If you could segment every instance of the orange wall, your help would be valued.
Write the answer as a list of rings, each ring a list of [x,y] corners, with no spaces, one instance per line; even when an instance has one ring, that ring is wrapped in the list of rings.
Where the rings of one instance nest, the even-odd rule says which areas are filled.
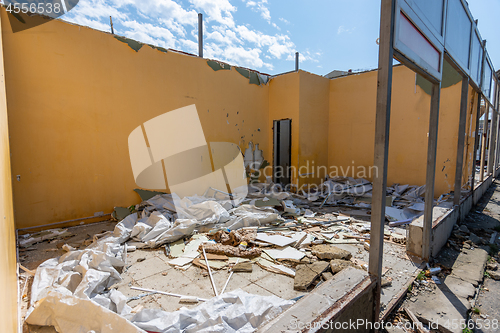
[[[299,84],[300,72],[294,72],[274,77],[269,84],[269,132],[269,142],[268,149],[272,157],[273,147],[273,131],[272,129],[274,120],[291,119],[291,139],[292,143],[291,152],[291,166],[297,171],[299,156],[299,100],[299,92],[300,86]],[[291,182],[297,185],[297,175],[293,173]],[[266,173],[270,176],[270,171]]]
[[[330,80],[304,71],[293,72],[272,78],[267,85],[253,85],[234,69],[215,71],[209,67],[206,60],[170,51],[165,53],[145,45],[137,52],[110,34],[58,21],[53,21],[13,35],[2,8],[2,36],[5,47],[4,52],[13,176],[14,212],[18,229],[92,216],[99,212],[109,213],[114,206],[127,206],[138,202],[128,151],[128,135],[137,127],[153,117],[184,106],[196,104],[207,142],[234,142],[244,151],[251,140],[263,150],[264,158],[273,163],[273,120],[292,119],[292,166],[302,174],[315,173],[301,178],[294,174],[291,181],[296,184],[318,183],[324,174],[318,174],[317,166],[328,166],[328,174],[370,178],[372,166],[377,72],[373,71]],[[399,65],[394,71],[388,183],[425,184],[430,97],[416,82],[414,72]],[[436,196],[453,190],[460,94],[460,83],[442,89],[436,180]]]
[[[354,167],[354,176],[362,176],[364,169],[369,177],[369,166],[373,164],[377,75],[376,70],[364,73],[351,75],[331,80],[330,89],[329,154],[330,168],[336,167],[339,175],[345,174],[352,177]],[[395,183],[419,185],[426,184],[427,136],[429,126],[430,96],[416,82],[415,73],[404,66],[395,66],[393,72],[393,79],[388,169],[388,185]],[[456,162],[456,155],[461,87],[461,83],[457,83],[441,90],[435,189],[436,196],[453,191]]]
[[[5,84],[3,52],[4,50],[2,41],[0,37],[0,222],[0,285],[2,289],[0,301],[0,332],[17,332],[18,311],[17,300],[17,294],[16,251],[15,232],[12,197],[12,185],[10,159],[8,118],[7,111]],[[4,16],[0,20],[5,21]]]
[[[109,34],[55,20],[31,29],[13,34],[6,18],[6,12],[2,9],[4,50],[11,136],[12,170],[14,176],[20,175],[20,181],[14,181],[14,205],[17,227],[22,228],[91,216],[98,212],[110,213],[114,206],[127,206],[139,202],[139,197],[132,191],[136,187],[129,159],[128,136],[135,128],[151,118],[172,110],[192,104],[196,105],[207,141],[238,143],[244,152],[250,141],[260,144],[261,149],[269,146],[270,127],[267,126],[269,101],[269,86],[249,84],[249,79],[242,76],[235,69],[215,71],[208,66],[206,60],[173,52],[164,53],[145,45],[137,52]],[[269,150],[263,149],[265,158],[269,161],[272,155]]]
[[[300,185],[307,184],[320,184],[321,180],[325,178],[326,172],[322,167],[328,167],[328,139],[329,99],[329,94],[330,80],[324,77],[312,74],[304,71],[300,71],[300,98],[299,102],[300,110],[300,125],[299,134],[300,138],[299,149],[299,172]],[[304,176],[300,175],[314,173],[315,174]]]
[[[328,142],[329,92],[330,79],[300,70],[296,72],[292,72],[275,77],[270,82],[269,113],[269,122],[272,127],[274,120],[292,119],[292,149],[291,156],[293,171],[292,183],[301,189],[308,190],[302,185],[313,184],[319,184],[325,173],[318,174],[316,166],[328,166]],[[270,146],[268,151],[273,151],[273,136],[272,129],[269,134]]]

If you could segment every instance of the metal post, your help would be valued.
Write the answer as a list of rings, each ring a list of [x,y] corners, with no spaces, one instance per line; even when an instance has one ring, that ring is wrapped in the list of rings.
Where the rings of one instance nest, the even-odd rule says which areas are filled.
[[[433,83],[432,88],[429,123],[429,130],[427,158],[426,184],[425,193],[425,200],[424,217],[422,241],[422,256],[424,260],[429,261],[431,254],[431,240],[433,216],[434,194],[435,171],[437,146],[440,95],[441,83]]]
[[[482,95],[481,93],[477,93],[477,107],[476,116],[475,137],[474,143],[473,158],[473,167],[472,172],[471,187],[471,191],[474,191],[474,188],[476,180],[475,178],[476,176],[477,152],[479,148],[479,142],[480,138],[479,133],[479,125],[480,115],[481,103]]]
[[[295,71],[299,71],[299,52],[296,52],[295,55]]]
[[[198,15],[198,43],[199,53],[199,57],[203,58],[203,16],[200,12]]]
[[[494,163],[495,165],[496,153],[496,147],[497,127],[497,123],[498,115],[495,109],[494,108],[492,112],[493,112],[491,124],[491,128],[489,144],[489,149],[487,165],[487,172],[488,174],[492,174],[494,170],[493,169]]]
[[[468,99],[469,81],[467,77],[462,78],[462,87],[461,96],[460,113],[458,133],[458,143],[457,147],[456,168],[455,176],[454,199],[454,205],[457,206],[460,204],[462,181],[463,162],[464,156],[465,134],[465,130],[467,114]]]
[[[114,34],[114,30],[113,25],[112,16],[110,16],[110,23],[111,29],[111,33]]]
[[[483,125],[483,129],[481,147],[481,154],[480,159],[481,157],[480,166],[480,182],[484,182],[484,169],[486,157],[486,149],[488,140],[488,136],[489,108],[489,104],[486,100],[485,103],[485,113]]]
[[[474,161],[472,176],[472,183],[471,190],[474,191],[474,187],[476,174],[477,152],[479,148],[479,139],[480,141],[479,132],[479,128],[480,114],[482,95],[482,91],[484,71],[484,64],[485,60],[486,52],[485,53],[486,40],[483,40],[482,45],[483,50],[482,54],[481,71],[479,88],[478,97],[477,113],[476,122],[476,132],[474,155],[473,159]]]
[[[373,320],[378,322],[380,310],[381,280],[383,259],[383,251],[387,174],[389,138],[392,82],[392,72],[394,24],[395,0],[381,0],[380,34],[377,99],[376,112],[374,156],[374,164],[376,172],[373,183],[370,242],[369,271],[372,277],[376,279],[376,285],[374,297],[374,307]]]
[[[495,149],[495,157],[493,167],[493,176],[496,177],[496,171],[498,168],[498,158],[500,154],[499,153],[499,149],[500,127],[500,117],[497,112],[497,121],[495,125],[496,126]]]
[[[495,109],[497,113],[497,124],[495,124],[496,128],[496,132],[495,143],[496,141],[495,150],[495,158],[493,168],[494,177],[496,177],[496,173],[498,166],[498,160],[500,153],[499,149],[500,133],[500,116],[498,115],[499,109],[499,95],[500,89],[498,85],[499,83],[498,81],[496,85],[495,98]]]

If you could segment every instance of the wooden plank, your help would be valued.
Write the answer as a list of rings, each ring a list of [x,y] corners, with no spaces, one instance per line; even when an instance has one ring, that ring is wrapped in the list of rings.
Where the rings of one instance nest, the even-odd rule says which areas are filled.
[[[424,218],[422,240],[422,256],[424,260],[428,261],[431,253],[431,243],[432,223],[433,219],[432,214],[434,202],[434,194],[435,172],[437,147],[438,131],[439,111],[440,95],[441,83],[433,83],[432,88],[430,113],[429,122],[429,131],[427,155],[426,187],[425,194],[425,201]]]
[[[458,135],[457,153],[456,164],[455,180],[454,193],[454,205],[457,206],[460,204],[461,193],[462,183],[462,175],[464,154],[465,136],[465,132],[467,112],[468,99],[469,81],[467,77],[462,78],[462,87],[461,96],[460,113]]]
[[[374,162],[376,173],[374,177],[372,195],[371,227],[370,236],[371,242],[369,260],[369,272],[376,281],[374,297],[374,309],[373,318],[378,318],[380,311],[381,279],[382,271],[386,194],[390,119],[392,83],[392,65],[394,53],[393,47],[395,12],[395,0],[382,0],[381,5],[380,34],[378,80],[375,131]]]

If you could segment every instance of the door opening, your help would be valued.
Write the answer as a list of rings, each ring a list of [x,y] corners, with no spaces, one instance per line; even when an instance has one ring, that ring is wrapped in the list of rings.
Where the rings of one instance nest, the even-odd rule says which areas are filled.
[[[278,184],[280,184],[284,187],[291,183],[290,165],[291,167],[291,119],[286,119],[284,120],[275,120],[273,124],[274,144],[273,174],[273,181]]]

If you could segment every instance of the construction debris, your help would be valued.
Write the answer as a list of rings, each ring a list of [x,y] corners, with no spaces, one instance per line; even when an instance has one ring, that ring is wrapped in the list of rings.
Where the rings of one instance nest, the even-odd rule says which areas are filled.
[[[32,289],[31,308],[27,318],[33,324],[41,323],[41,315],[50,316],[42,311],[33,311],[37,307],[43,308],[45,302],[59,302],[58,298],[45,297],[52,291],[64,290],[65,296],[85,308],[89,304],[78,300],[90,300],[103,306],[117,316],[125,317],[135,325],[149,331],[162,331],[170,325],[183,325],[165,313],[137,307],[133,310],[121,301],[126,298],[118,290],[109,288],[122,280],[118,271],[126,271],[134,264],[148,259],[135,256],[132,265],[127,265],[127,253],[133,250],[163,247],[167,263],[175,269],[186,272],[201,268],[200,278],[209,280],[216,296],[208,301],[195,295],[182,295],[153,290],[149,292],[178,297],[180,303],[191,304],[201,301],[210,302],[223,302],[216,288],[220,274],[214,271],[230,271],[221,292],[224,296],[234,293],[234,298],[253,297],[237,291],[226,292],[233,274],[252,274],[255,262],[262,269],[294,279],[294,290],[307,291],[324,280],[329,280],[346,267],[362,267],[350,260],[354,254],[340,247],[342,243],[358,247],[358,251],[369,248],[370,216],[366,213],[370,208],[372,186],[367,180],[347,178],[331,178],[326,182],[333,187],[323,194],[318,192],[297,194],[285,192],[273,192],[273,184],[252,184],[258,191],[249,193],[246,199],[234,200],[228,195],[214,190],[217,194],[182,198],[169,194],[141,190],[142,203],[123,209],[116,209],[115,217],[124,218],[116,224],[114,232],[101,233],[83,244],[64,243],[63,239],[73,235],[63,228],[25,236],[20,239],[20,245],[27,249],[35,243],[56,239],[67,252],[61,258],[43,263],[36,271]],[[404,218],[410,220],[421,214],[423,187],[396,185],[388,189],[387,220],[399,222]],[[404,227],[385,225],[386,240],[405,246],[406,240]],[[275,299],[267,305],[272,307],[279,303],[276,314],[292,304],[280,299]],[[83,273],[78,267],[92,267]],[[57,311],[64,311],[64,305],[59,305]],[[390,280],[384,280],[384,286],[390,285]],[[339,193],[334,190],[336,186],[341,189]],[[171,273],[163,272],[167,279]],[[343,211],[334,211],[337,206]],[[222,315],[213,313],[211,317]],[[81,245],[89,246],[82,250]]]
[[[321,274],[327,270],[329,266],[327,261],[320,261],[310,264],[298,265],[295,273],[294,286],[294,290],[306,290]]]
[[[320,259],[328,259],[326,260],[339,259],[350,260],[352,256],[352,254],[348,251],[339,248],[332,245],[314,245],[312,248],[312,254],[316,256]]]

